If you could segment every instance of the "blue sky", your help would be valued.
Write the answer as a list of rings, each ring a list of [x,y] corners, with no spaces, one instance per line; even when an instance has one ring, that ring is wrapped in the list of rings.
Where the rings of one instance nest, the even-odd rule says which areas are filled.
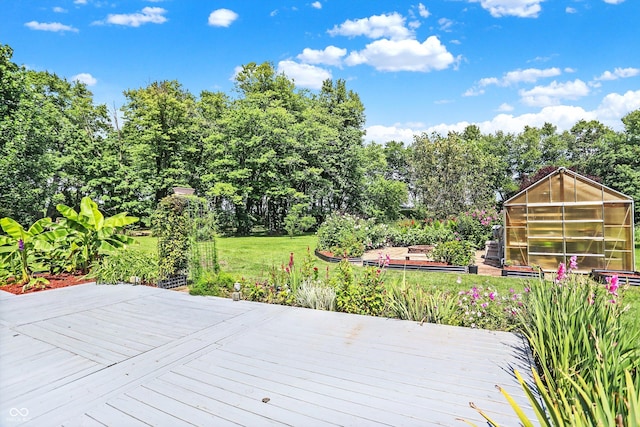
[[[562,130],[570,128],[576,121],[596,119],[620,131],[622,116],[640,107],[640,0],[499,0],[347,1],[329,0],[305,1],[204,1],[0,0],[0,42],[14,48],[14,62],[36,70],[47,70],[70,80],[77,79],[88,84],[96,102],[119,108],[125,101],[123,90],[144,87],[155,80],[177,80],[196,97],[202,89],[233,94],[233,75],[242,64],[268,61],[295,81],[298,87],[316,90],[325,78],[346,79],[348,87],[360,95],[366,110],[367,141],[385,142],[392,139],[410,142],[414,133],[459,130],[474,122],[485,132],[521,132],[525,125],[539,126],[548,121]]]

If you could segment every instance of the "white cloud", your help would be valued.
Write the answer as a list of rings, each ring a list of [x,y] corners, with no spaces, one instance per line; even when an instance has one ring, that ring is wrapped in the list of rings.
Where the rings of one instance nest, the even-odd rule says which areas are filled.
[[[322,5],[320,1],[316,1],[311,4],[312,7],[318,9],[322,9]]]
[[[419,15],[424,18],[428,18],[431,14],[425,6],[421,3],[418,4]]]
[[[629,90],[623,95],[616,93],[612,93],[605,96],[596,111],[599,118],[603,123],[615,128],[620,126],[619,120],[630,112],[634,111],[640,108],[640,90],[633,91]]]
[[[56,32],[66,32],[64,31],[78,32],[79,30],[71,26],[65,25],[61,23],[57,22],[47,23],[42,23],[35,21],[31,21],[24,24],[27,27],[33,30],[45,31]]]
[[[565,12],[570,14],[574,14],[578,12],[577,11],[575,8],[571,7],[566,7]]]
[[[228,27],[238,18],[238,14],[231,10],[222,8],[214,11],[209,15],[208,22],[209,26],[224,27]]]
[[[90,74],[88,73],[80,73],[71,77],[71,81],[77,81],[81,83],[83,83],[88,86],[93,86],[97,83],[97,79]]]
[[[55,6],[57,7],[53,7],[53,12],[58,13],[66,13],[67,11],[67,10],[61,7]]]
[[[504,74],[500,80],[494,77],[481,79],[478,83],[482,86],[493,84],[501,86],[508,86],[522,82],[531,83],[535,83],[538,79],[557,76],[561,74],[561,70],[557,68],[539,69],[530,68],[530,69],[510,71]]]
[[[413,136],[420,133],[420,131],[409,127],[398,127],[401,125],[388,126],[374,125],[366,128],[366,134],[365,139],[368,141],[373,141],[384,144],[385,143],[392,140],[409,144],[413,142]]]
[[[452,20],[445,18],[441,18],[438,20],[439,28],[440,30],[446,32],[451,32],[451,27],[452,27],[454,23]]]
[[[83,5],[87,4],[87,0],[74,0],[74,2],[72,3],[76,4]]]
[[[416,71],[425,72],[445,69],[455,61],[454,57],[440,42],[436,36],[430,36],[422,44],[416,40],[389,40],[385,39],[377,40],[369,44],[363,50],[351,52],[345,61],[347,65],[369,64],[380,71]]]
[[[288,77],[294,80],[296,87],[301,87],[313,89],[321,89],[323,81],[332,77],[331,72],[322,68],[307,64],[302,64],[289,60],[288,60],[278,62],[278,72],[283,73]]]
[[[471,123],[465,121],[451,124],[442,123],[431,127],[419,126],[413,127],[409,124],[403,126],[396,124],[391,126],[373,125],[367,128],[367,140],[383,143],[393,140],[409,143],[413,142],[413,135],[418,135],[424,132],[430,133],[435,132],[445,135],[450,131],[462,132],[469,124],[476,124],[483,133],[490,134],[500,131],[517,134],[522,132],[525,126],[540,127],[547,123],[557,126],[558,132],[569,130],[580,120],[597,120],[615,130],[623,130],[621,119],[629,113],[640,108],[640,90],[636,91],[629,91],[621,95],[617,93],[612,93],[605,96],[598,107],[592,111],[588,111],[580,107],[563,105],[544,107],[540,111],[516,116],[509,114],[499,114],[487,121]]]
[[[464,92],[462,96],[467,97],[483,95],[485,92],[485,90],[483,89],[471,88]]]
[[[623,0],[604,0],[605,3],[612,4],[617,5],[615,4],[620,4],[625,1]]]
[[[636,76],[640,74],[640,69],[634,68],[628,67],[630,68],[615,68],[613,72],[609,71],[605,71],[602,75],[594,79],[599,81],[602,80],[606,81],[607,80],[616,80],[620,78],[627,78]]]
[[[128,14],[109,14],[106,19],[106,23],[134,27],[138,27],[141,25],[148,23],[161,24],[167,21],[167,18],[163,15],[168,11],[159,7],[145,7],[139,12]],[[102,24],[102,22],[95,22],[95,24]]]
[[[509,112],[514,110],[514,107],[511,105],[507,103],[503,103],[498,107],[497,111],[502,112]]]
[[[405,17],[395,12],[389,15],[375,15],[368,18],[364,18],[355,20],[348,20],[328,31],[331,36],[341,35],[350,37],[361,36],[365,36],[372,39],[376,39],[386,37],[396,40],[406,39],[413,36],[412,32],[405,26]]]
[[[562,83],[555,81],[546,86],[536,86],[529,90],[520,90],[521,101],[526,105],[531,106],[538,106],[542,107],[560,104],[562,99],[575,100],[589,94],[590,90],[587,84],[579,79]]]
[[[490,12],[493,17],[514,16],[524,18],[536,18],[541,10],[540,4],[545,0],[469,0],[470,2],[475,3],[479,2],[484,9]]]
[[[301,54],[297,55],[297,58],[304,63],[315,64],[321,64],[337,66],[341,66],[341,58],[345,56],[347,52],[347,49],[335,47],[336,46],[329,46],[322,50],[318,50],[307,48],[305,48]]]

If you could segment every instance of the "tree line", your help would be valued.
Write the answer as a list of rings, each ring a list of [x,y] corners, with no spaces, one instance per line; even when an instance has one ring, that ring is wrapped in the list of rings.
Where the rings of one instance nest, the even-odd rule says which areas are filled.
[[[203,91],[196,97],[176,81],[156,81],[145,87],[126,90],[120,116],[103,105],[94,104],[93,95],[83,83],[70,82],[48,72],[29,70],[12,62],[12,47],[0,44],[0,217],[11,217],[26,225],[44,216],[56,216],[55,205],[78,206],[85,195],[95,200],[108,215],[126,211],[147,223],[158,202],[178,186],[191,186],[215,208],[220,224],[243,235],[257,226],[280,232],[293,217],[314,217],[319,224],[332,211],[348,212],[385,221],[398,218],[409,205],[420,215],[444,217],[467,210],[492,206],[516,193],[521,183],[545,166],[569,166],[581,173],[600,178],[604,184],[640,200],[640,109],[623,117],[624,131],[616,132],[596,121],[579,121],[570,131],[558,132],[556,126],[527,127],[519,134],[498,132],[485,135],[473,124],[460,133],[416,135],[412,144],[390,141],[383,144],[365,143],[365,109],[357,93],[347,88],[345,80],[326,80],[317,93],[296,89],[294,82],[276,71],[271,63],[247,64],[236,74],[233,93]]]

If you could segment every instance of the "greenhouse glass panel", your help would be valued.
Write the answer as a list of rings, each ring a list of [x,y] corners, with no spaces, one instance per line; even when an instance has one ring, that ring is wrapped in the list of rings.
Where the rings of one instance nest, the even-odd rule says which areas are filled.
[[[565,236],[571,237],[592,238],[602,238],[604,233],[603,230],[603,222],[586,222],[564,222],[565,230]]]
[[[591,205],[585,206],[579,205],[569,206],[565,206],[564,211],[564,218],[566,221],[575,220],[601,220],[603,215],[603,208],[601,203],[597,205]]]
[[[526,226],[527,220],[527,211],[526,206],[511,206],[506,209],[506,224],[513,226]]]
[[[509,261],[511,265],[528,265],[527,261],[528,257],[526,248],[507,248],[506,256]]]
[[[563,180],[561,175],[556,175],[550,179],[550,191],[551,189],[550,197],[552,203],[563,202],[565,201],[565,197],[563,184]]]
[[[535,207],[529,207],[528,218],[529,221],[547,221],[551,220],[560,221],[562,220],[562,206],[535,206]]]
[[[631,213],[631,205],[627,204],[613,203],[607,203],[604,205],[605,209],[605,224],[623,224],[630,225],[632,216]]]
[[[550,222],[529,222],[529,227],[528,232],[530,238],[538,238],[542,237],[557,238],[563,236],[563,221],[557,221],[553,222],[549,221]]]
[[[592,255],[588,256],[579,256],[578,254],[577,259],[579,271],[589,271],[595,269],[602,269],[606,268],[605,260],[605,256],[596,256]]]
[[[604,241],[602,240],[583,239],[579,240],[569,240],[569,238],[566,242],[566,253],[571,254],[604,254]]]
[[[561,238],[556,240],[548,239],[530,239],[529,244],[529,254],[538,253],[553,253],[564,254],[564,242]]]
[[[565,257],[562,255],[545,255],[531,254],[529,257],[529,265],[534,266],[539,266],[543,270],[549,271],[553,271],[557,270],[559,263],[565,262]]]
[[[527,190],[528,200],[528,204],[537,203],[550,203],[551,200],[550,195],[550,187],[548,182],[543,182],[542,185],[537,186],[531,189],[532,190]]]
[[[603,197],[603,192],[601,187],[595,187],[586,180],[582,180],[577,178],[576,181],[576,202],[587,202],[602,201]]]

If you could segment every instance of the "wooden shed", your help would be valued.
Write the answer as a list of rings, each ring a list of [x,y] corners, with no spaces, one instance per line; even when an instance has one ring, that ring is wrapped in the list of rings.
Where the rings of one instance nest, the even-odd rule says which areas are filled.
[[[632,198],[581,175],[564,168],[560,168],[513,196],[504,203],[505,221],[504,234],[504,260],[506,265],[518,265],[539,266],[545,271],[555,271],[560,263],[568,263],[571,256],[576,255],[580,272],[589,272],[594,269],[634,271],[634,202]]]

